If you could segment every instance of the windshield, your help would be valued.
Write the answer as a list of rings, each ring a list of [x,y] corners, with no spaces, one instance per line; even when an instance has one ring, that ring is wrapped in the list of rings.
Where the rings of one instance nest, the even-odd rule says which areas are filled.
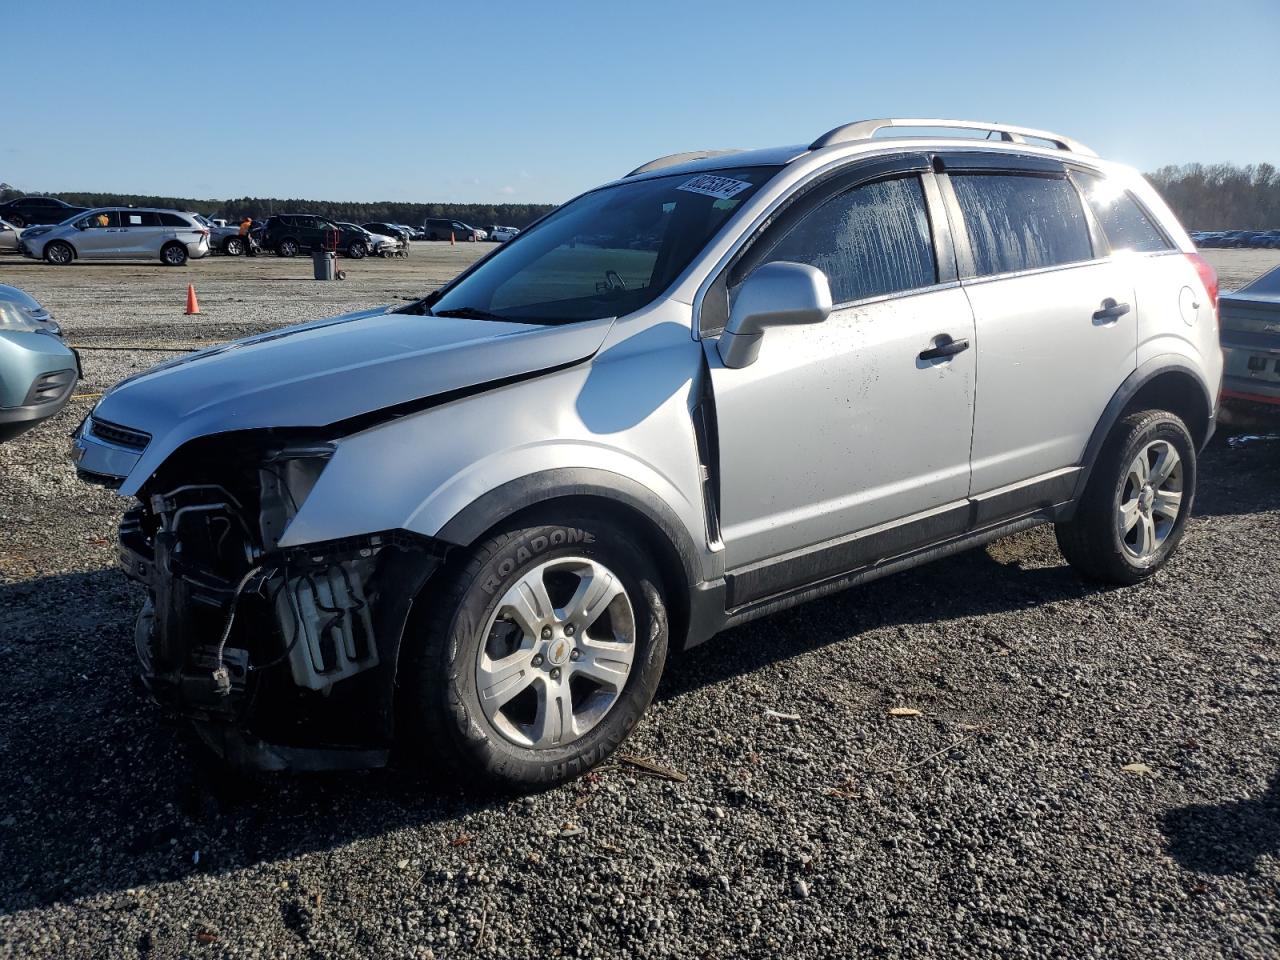
[[[622,183],[598,190],[574,200],[506,243],[429,305],[433,315],[464,316],[543,324],[567,323],[630,313],[650,303],[669,286],[731,215],[780,168],[772,166],[718,170],[711,174],[683,174]]]

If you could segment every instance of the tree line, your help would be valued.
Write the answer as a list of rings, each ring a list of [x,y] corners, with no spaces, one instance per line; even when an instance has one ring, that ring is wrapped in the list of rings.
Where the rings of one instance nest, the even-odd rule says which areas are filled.
[[[100,192],[62,192],[38,195],[53,196],[73,205],[85,207],[114,206],[156,207],[196,212],[208,217],[236,221],[247,215],[262,220],[274,213],[301,212],[319,215],[336,221],[357,223],[388,222],[419,226],[428,218],[446,218],[459,220],[473,226],[482,227],[492,224],[523,228],[554,208],[553,204],[507,203],[491,204],[471,203],[343,202],[310,200],[245,197],[225,200],[124,194]],[[23,192],[6,185],[0,185],[0,202],[25,196]]]
[[[89,207],[117,205],[152,206],[199,212],[209,217],[235,221],[247,214],[259,220],[277,212],[307,212],[346,222],[394,222],[417,226],[428,218],[451,218],[482,227],[492,224],[524,227],[553,209],[555,205],[514,203],[484,204],[376,202],[368,203],[246,197],[226,200],[132,195],[111,193],[69,192],[52,195],[72,204]],[[1243,165],[1195,163],[1165,166],[1147,176],[1188,229],[1280,229],[1280,172],[1270,163]],[[0,184],[0,202],[25,195],[6,184]]]
[[[1280,172],[1272,164],[1264,163],[1241,166],[1225,163],[1208,165],[1193,163],[1179,166],[1165,166],[1147,176],[1187,229],[1205,230],[1280,228]]]

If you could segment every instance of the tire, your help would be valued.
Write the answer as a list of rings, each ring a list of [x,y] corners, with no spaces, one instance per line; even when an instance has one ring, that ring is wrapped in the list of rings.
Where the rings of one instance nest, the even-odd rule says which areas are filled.
[[[606,758],[623,742],[652,701],[666,660],[668,623],[658,574],[650,557],[626,528],[592,514],[521,523],[480,543],[449,569],[432,590],[432,604],[406,636],[405,668],[399,694],[402,750],[411,758],[454,775],[504,789],[544,788],[572,779]],[[532,584],[543,583],[542,599],[553,607],[538,616],[526,602],[522,618],[509,603]],[[556,722],[566,702],[581,733]],[[570,600],[580,596],[589,612],[569,615]],[[498,692],[482,703],[483,678]],[[590,599],[594,583],[604,584],[609,593]],[[589,678],[598,673],[611,677],[604,685]],[[622,641],[601,643],[605,635]]]
[[[237,236],[227,237],[223,244],[223,251],[226,255],[233,256],[239,256],[245,254],[245,242],[241,237]]]
[[[23,218],[15,216],[16,217],[7,217],[8,221],[15,227],[19,229],[24,229],[27,225]]]
[[[46,245],[43,255],[46,262],[56,265],[69,265],[75,260],[75,252],[70,245],[62,241],[54,241]]]
[[[366,244],[361,241],[354,241],[349,246],[347,250],[348,257],[359,260],[364,258],[368,252]]]
[[[277,255],[281,257],[292,257],[296,256],[299,250],[299,244],[294,238],[285,238],[278,243],[276,249]]]
[[[160,253],[160,260],[165,266],[178,267],[186,265],[188,258],[188,251],[184,244],[176,242],[164,244]]]
[[[1132,585],[1150,577],[1168,561],[1184,534],[1186,521],[1192,510],[1196,485],[1197,466],[1195,445],[1183,420],[1165,410],[1146,410],[1127,415],[1115,425],[1099,457],[1072,519],[1055,525],[1058,544],[1067,561],[1086,579],[1118,585]]]

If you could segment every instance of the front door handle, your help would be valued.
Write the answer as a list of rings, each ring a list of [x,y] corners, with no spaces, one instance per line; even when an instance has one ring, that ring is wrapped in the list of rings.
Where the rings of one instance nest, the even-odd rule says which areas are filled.
[[[1093,313],[1092,318],[1095,322],[1104,323],[1112,322],[1127,314],[1131,308],[1128,303],[1118,303],[1114,298],[1107,298],[1102,301],[1101,309]]]
[[[935,339],[940,341],[937,345],[919,353],[918,359],[922,361],[930,361],[950,358],[968,349],[969,345],[968,340],[953,340],[948,335],[944,334]]]

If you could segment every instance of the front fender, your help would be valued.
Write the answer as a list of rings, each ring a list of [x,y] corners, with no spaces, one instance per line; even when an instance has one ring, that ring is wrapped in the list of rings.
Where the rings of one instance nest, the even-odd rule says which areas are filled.
[[[707,547],[700,464],[690,412],[702,354],[686,328],[649,333],[647,346],[632,338],[627,350],[606,351],[602,359],[462,399],[380,425],[338,441],[334,454],[280,542],[286,547],[399,528],[456,543],[466,543],[504,517],[541,499],[577,493],[607,496],[644,511],[673,539],[699,579],[714,578],[720,554]]]

